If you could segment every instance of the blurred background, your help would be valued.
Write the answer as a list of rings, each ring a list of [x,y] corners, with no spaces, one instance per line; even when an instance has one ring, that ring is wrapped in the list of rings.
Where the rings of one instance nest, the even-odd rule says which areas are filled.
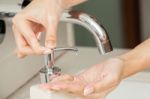
[[[113,45],[113,47],[120,48],[133,48],[140,43],[146,39],[150,37],[150,30],[149,25],[150,27],[150,19],[149,21],[150,14],[150,10],[149,12],[150,6],[150,1],[148,0],[89,0],[89,1],[74,8],[76,9],[85,11],[93,15],[97,16],[97,17],[104,26],[108,32],[110,38]],[[85,30],[81,27],[77,26],[75,26],[75,42],[77,45],[84,46],[95,46],[94,39],[93,41],[90,37],[91,35]]]

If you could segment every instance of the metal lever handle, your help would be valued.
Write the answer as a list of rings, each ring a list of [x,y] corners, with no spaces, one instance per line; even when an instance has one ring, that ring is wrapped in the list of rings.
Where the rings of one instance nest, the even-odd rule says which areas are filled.
[[[57,67],[55,67],[54,62],[54,56],[55,52],[62,51],[69,51],[78,52],[78,49],[76,48],[54,48],[56,49],[52,49],[52,53],[47,55],[45,55],[45,67],[40,70],[41,80],[42,83],[47,83],[52,79],[51,76],[54,75],[60,75],[61,73],[61,69]]]
[[[55,52],[62,51],[71,51],[78,52],[78,49],[76,48],[54,48],[56,49],[52,49],[52,53],[47,55],[45,55],[45,63],[47,70],[51,69],[54,65],[55,60],[54,62],[54,56]]]

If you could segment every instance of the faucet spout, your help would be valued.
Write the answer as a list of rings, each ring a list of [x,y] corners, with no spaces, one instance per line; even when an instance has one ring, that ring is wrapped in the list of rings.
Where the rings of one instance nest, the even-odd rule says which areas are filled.
[[[94,17],[87,14],[83,12],[77,11],[68,11],[70,12],[66,12],[62,15],[61,20],[63,22],[74,23],[80,25],[84,27],[92,33],[94,37],[97,44],[98,49],[101,54],[104,54],[109,52],[113,50],[112,47],[112,46],[107,33],[104,27],[100,24],[99,25],[97,21]]]

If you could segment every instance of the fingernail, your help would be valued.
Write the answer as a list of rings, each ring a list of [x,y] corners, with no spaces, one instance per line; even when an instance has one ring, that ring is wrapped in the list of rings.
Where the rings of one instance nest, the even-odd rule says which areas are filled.
[[[92,87],[86,87],[84,90],[84,95],[86,96],[92,94],[94,92],[94,88]]]

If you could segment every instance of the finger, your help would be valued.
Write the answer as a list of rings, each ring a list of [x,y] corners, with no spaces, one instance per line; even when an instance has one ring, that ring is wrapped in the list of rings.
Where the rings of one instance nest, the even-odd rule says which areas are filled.
[[[48,20],[48,22],[46,28],[46,33],[45,46],[48,48],[55,48],[56,47],[57,39],[56,33],[57,35],[56,31],[57,33],[58,19],[53,17],[49,17]]]
[[[18,56],[18,57],[22,58],[26,56],[26,55],[33,54],[33,53],[32,49],[28,46],[26,41],[25,41],[23,37],[18,31],[15,27],[15,26],[12,27],[14,34],[14,35],[16,42],[17,48],[16,52]]]
[[[51,87],[57,84],[60,84],[58,82],[71,81],[74,79],[73,76],[67,75],[68,74],[64,74],[60,76],[55,77],[57,76],[54,77],[56,78],[53,78],[51,82],[48,84],[41,84],[41,87],[45,89],[51,89]],[[59,86],[58,85],[58,87],[59,87]],[[56,91],[56,88],[55,89]],[[58,88],[57,87],[57,89],[58,89]]]
[[[54,79],[50,82],[52,82],[65,81],[73,81],[74,79],[74,77],[70,75],[66,74],[61,74],[63,75],[53,78]]]
[[[54,90],[68,93],[80,96],[84,96],[83,95],[84,84],[78,83],[80,82],[68,81],[61,81],[63,82],[56,83],[53,85],[52,85],[50,89]]]
[[[21,21],[17,23],[19,24],[15,25],[18,29],[18,30],[23,36],[27,42],[28,44],[32,49],[34,53],[35,54],[39,55],[43,54],[47,54],[51,53],[51,50],[49,49],[47,49],[43,47],[41,47],[35,34],[32,30],[31,28],[33,28],[29,26],[32,26],[29,24],[33,24],[29,21],[25,20],[23,21]]]

